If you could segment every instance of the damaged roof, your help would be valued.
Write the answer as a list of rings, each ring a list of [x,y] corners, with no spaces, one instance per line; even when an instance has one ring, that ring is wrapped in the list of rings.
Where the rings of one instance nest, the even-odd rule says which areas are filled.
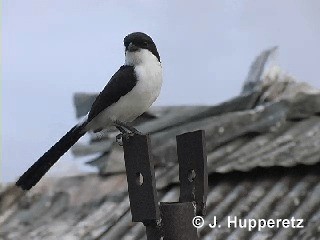
[[[289,219],[293,217],[304,219],[304,228],[275,228],[249,231],[243,228],[228,228],[224,226],[212,230],[207,226],[200,229],[199,233],[202,239],[267,239],[320,239],[320,91],[304,83],[299,82],[276,66],[267,67],[270,56],[275,52],[277,48],[271,48],[261,53],[252,64],[242,91],[234,98],[215,106],[180,106],[154,107],[135,121],[135,125],[140,131],[150,133],[152,147],[156,168],[156,183],[160,201],[178,201],[179,186],[175,136],[182,133],[201,129],[205,130],[209,178],[209,188],[206,221],[211,222],[216,217],[219,222],[224,223],[229,215],[240,218]],[[96,166],[100,174],[90,174],[61,178],[46,178],[27,194],[12,186],[2,188],[0,194],[0,211],[1,239],[145,239],[145,227],[140,223],[132,223],[127,188],[122,148],[115,143],[116,131],[105,131],[95,134],[91,134],[88,142],[76,144],[72,149],[75,156],[87,156],[89,165]],[[74,98],[77,117],[85,116],[97,94],[77,93]]]

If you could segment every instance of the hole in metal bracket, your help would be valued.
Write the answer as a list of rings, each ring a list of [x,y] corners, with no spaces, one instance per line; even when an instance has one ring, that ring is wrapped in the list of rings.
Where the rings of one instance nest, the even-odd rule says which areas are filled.
[[[188,173],[188,178],[189,182],[193,182],[196,176],[196,172],[192,169],[193,170],[189,170]]]
[[[137,172],[136,175],[136,181],[137,185],[142,186],[143,184],[143,179],[144,181],[143,176],[140,172]]]

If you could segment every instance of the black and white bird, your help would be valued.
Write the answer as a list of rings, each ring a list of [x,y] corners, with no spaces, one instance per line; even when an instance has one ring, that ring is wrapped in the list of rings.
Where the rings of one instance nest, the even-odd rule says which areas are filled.
[[[144,33],[140,32],[135,32],[128,35],[124,38],[125,54],[125,63],[111,78],[103,90],[97,97],[85,119],[75,126],[68,132],[22,175],[15,184],[25,190],[31,189],[58,160],[66,152],[88,131],[92,131],[96,132],[109,127],[114,126],[118,128],[122,135],[128,136],[134,134],[141,134],[140,132],[128,124],[149,109],[149,108],[158,97],[162,86],[162,68],[159,55],[156,46],[151,37]]]

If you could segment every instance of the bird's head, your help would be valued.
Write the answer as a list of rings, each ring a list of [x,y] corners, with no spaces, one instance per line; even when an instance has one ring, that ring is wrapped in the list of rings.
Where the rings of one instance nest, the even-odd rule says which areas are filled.
[[[124,38],[125,54],[125,61],[126,65],[133,65],[133,66],[141,64],[148,62],[155,61],[160,63],[160,57],[158,52],[156,46],[151,37],[144,33],[140,32],[135,32],[128,35]]]

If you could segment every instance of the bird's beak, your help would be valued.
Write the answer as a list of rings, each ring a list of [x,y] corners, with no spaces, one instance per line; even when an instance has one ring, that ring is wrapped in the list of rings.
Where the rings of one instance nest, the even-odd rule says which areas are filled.
[[[127,51],[132,52],[138,51],[140,49],[138,47],[131,42],[128,46],[127,49]]]

